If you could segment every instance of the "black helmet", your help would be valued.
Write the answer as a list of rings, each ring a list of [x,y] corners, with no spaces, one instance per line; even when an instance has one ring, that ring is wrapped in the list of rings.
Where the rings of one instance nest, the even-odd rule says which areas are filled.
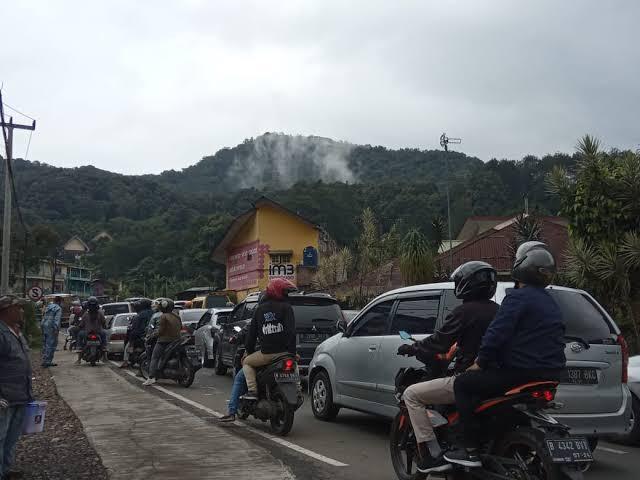
[[[496,291],[497,285],[497,272],[490,264],[480,261],[469,261],[460,266],[452,273],[451,278],[455,285],[455,296],[460,299],[467,300],[474,300],[489,299],[493,297]]]
[[[140,299],[138,302],[140,306],[140,310],[144,310],[149,309],[152,307],[152,301],[149,299],[143,298],[145,299]]]
[[[88,298],[86,302],[87,308],[90,312],[95,312],[99,310],[100,306],[98,299],[94,296],[92,296]]]
[[[525,284],[541,287],[545,287],[550,284],[552,279],[556,272],[556,263],[554,257],[545,243],[537,241],[532,241],[524,243],[517,248],[516,257],[512,272],[512,276],[515,280]]]
[[[168,298],[162,298],[158,300],[158,307],[161,312],[166,313],[172,312],[174,308],[174,301]]]
[[[135,312],[138,313],[143,309],[141,305],[141,300],[136,300],[132,305]]]

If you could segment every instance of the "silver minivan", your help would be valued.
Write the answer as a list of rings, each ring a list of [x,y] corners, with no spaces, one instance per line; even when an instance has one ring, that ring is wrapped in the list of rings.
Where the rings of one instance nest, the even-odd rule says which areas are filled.
[[[397,355],[397,349],[403,342],[399,336],[399,331],[407,331],[418,339],[423,338],[439,327],[450,312],[462,302],[453,295],[454,284],[449,282],[407,287],[385,293],[368,304],[348,325],[341,324],[342,332],[323,342],[317,349],[310,365],[309,386],[313,413],[316,417],[325,420],[334,418],[342,407],[393,418],[397,412],[397,402],[394,396],[396,374],[401,367],[422,366],[416,359]],[[565,406],[551,413],[561,422],[571,427],[573,432],[594,438],[604,434],[620,434],[628,431],[631,426],[631,397],[626,381],[628,353],[619,329],[604,309],[585,291],[550,285],[549,291],[561,309],[566,323],[566,339],[567,375],[557,390],[556,400]],[[514,284],[500,281],[494,300],[500,304]]]

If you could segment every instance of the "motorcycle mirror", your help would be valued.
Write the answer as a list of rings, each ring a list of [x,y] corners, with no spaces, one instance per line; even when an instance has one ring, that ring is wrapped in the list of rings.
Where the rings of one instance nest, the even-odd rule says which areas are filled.
[[[241,327],[237,326],[236,326],[232,329],[236,332],[240,332],[242,330]]]
[[[411,340],[412,338],[412,337],[408,332],[404,331],[399,331],[399,336],[404,340]]]

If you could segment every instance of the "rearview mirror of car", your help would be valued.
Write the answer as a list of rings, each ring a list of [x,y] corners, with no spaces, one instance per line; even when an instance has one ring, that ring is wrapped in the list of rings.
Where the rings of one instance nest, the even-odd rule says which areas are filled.
[[[339,332],[345,333],[347,329],[347,323],[345,319],[339,319],[337,322],[337,323],[336,327]]]

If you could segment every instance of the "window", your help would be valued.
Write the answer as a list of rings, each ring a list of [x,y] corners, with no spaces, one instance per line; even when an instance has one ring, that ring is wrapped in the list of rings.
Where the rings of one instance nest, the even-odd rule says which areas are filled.
[[[448,315],[452,313],[454,309],[461,305],[463,303],[462,300],[457,298],[454,293],[454,290],[450,289],[444,291],[444,295],[443,302],[444,300],[443,310],[443,314],[440,324],[444,323]]]
[[[257,308],[258,302],[248,302],[246,303],[245,304],[245,310],[242,317],[244,319],[251,319],[256,308]]]
[[[270,260],[271,264],[287,264],[291,263],[292,254],[288,253],[280,253],[278,254],[270,254]]]
[[[401,299],[394,317],[391,330],[391,334],[397,334],[401,331],[405,331],[411,334],[428,334],[433,333],[438,315],[440,296],[431,296],[429,297]]]
[[[389,315],[391,311],[394,301],[385,301],[374,306],[361,316],[360,320],[354,328],[353,336],[378,336],[385,335],[387,332]]]
[[[197,327],[198,329],[206,325],[210,322],[212,315],[210,312],[206,312],[201,318],[198,323]]]
[[[104,315],[114,315],[124,313],[129,313],[129,303],[122,303],[120,304],[111,304],[103,305],[102,307]]]
[[[599,309],[589,298],[579,292],[562,290],[548,289],[548,291],[561,309],[566,328],[565,335],[570,336],[579,337],[587,341],[602,340],[609,337],[612,333],[608,322],[606,318]]]

